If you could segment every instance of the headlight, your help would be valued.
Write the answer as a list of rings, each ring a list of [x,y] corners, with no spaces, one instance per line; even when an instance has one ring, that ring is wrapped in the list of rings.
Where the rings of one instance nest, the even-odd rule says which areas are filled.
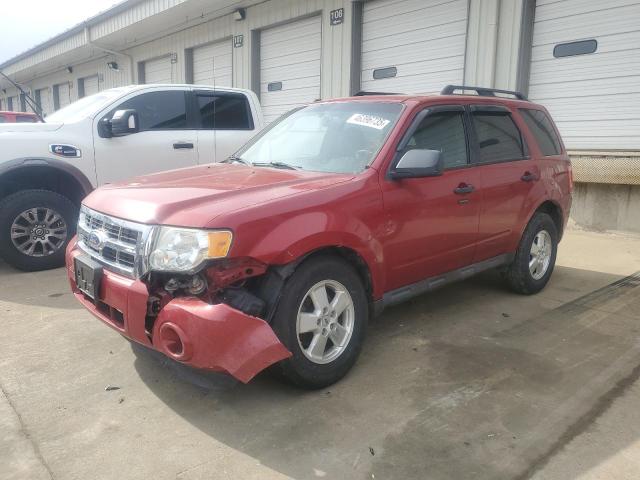
[[[209,259],[222,258],[227,256],[231,245],[233,235],[230,231],[224,230],[210,231],[184,228],[160,227],[156,237],[154,246],[149,258],[150,270],[176,272],[190,272],[200,267],[202,263]]]

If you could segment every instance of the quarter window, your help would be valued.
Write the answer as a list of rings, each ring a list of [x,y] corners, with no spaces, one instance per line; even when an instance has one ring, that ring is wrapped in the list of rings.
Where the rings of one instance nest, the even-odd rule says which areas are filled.
[[[463,117],[463,112],[440,112],[431,114],[424,118],[415,132],[407,144],[408,148],[413,149],[420,149],[437,150],[441,152],[445,168],[452,168],[462,166],[468,163],[467,145],[466,140]]]
[[[200,127],[206,129],[239,130],[249,130],[253,129],[253,124],[247,99],[243,94],[226,94],[208,95],[198,94],[197,98],[200,115],[201,123]]]
[[[548,156],[557,155],[561,153],[560,141],[549,118],[544,111],[529,109],[521,109],[520,111],[526,124],[533,135],[543,155]]]
[[[169,91],[159,91],[143,93],[127,100],[111,111],[108,117],[110,118],[116,110],[133,109],[137,111],[139,118],[140,130],[162,130],[183,129],[187,129],[187,122],[185,92],[178,90],[173,90]]]
[[[471,113],[478,141],[480,153],[480,161],[484,163],[505,161],[521,159],[525,157],[523,140],[520,132],[509,114],[502,112],[490,112],[479,111]]]

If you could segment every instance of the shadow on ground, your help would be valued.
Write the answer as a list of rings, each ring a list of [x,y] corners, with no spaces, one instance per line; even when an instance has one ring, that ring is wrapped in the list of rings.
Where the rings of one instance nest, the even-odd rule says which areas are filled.
[[[640,284],[637,275],[627,278],[558,266],[549,288],[537,296],[525,297],[505,293],[496,273],[488,273],[388,310],[371,324],[363,354],[353,371],[340,383],[324,390],[309,393],[284,385],[264,373],[246,387],[215,375],[201,375],[169,364],[137,346],[135,369],[152,392],[181,416],[208,435],[278,471],[299,479],[322,477],[334,479],[380,478],[461,479],[523,479],[529,477],[569,440],[586,429],[640,373],[640,348],[638,341],[640,310]],[[585,471],[626,446],[612,441],[599,457],[584,459]]]

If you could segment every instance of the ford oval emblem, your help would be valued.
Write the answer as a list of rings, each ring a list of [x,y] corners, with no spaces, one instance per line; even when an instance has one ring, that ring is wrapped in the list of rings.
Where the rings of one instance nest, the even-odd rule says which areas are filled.
[[[106,234],[102,231],[93,230],[89,234],[86,241],[88,246],[93,249],[100,252],[104,246],[106,239]]]

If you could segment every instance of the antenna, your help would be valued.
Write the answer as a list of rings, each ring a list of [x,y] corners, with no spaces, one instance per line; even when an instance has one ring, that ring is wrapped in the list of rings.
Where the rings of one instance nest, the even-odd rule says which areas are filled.
[[[34,100],[21,86],[21,85],[14,81],[1,71],[0,70],[0,75],[13,85],[14,87],[18,89],[20,93],[24,96],[25,101],[31,108],[41,121],[44,122],[44,119],[42,115],[42,109],[39,103]]]

